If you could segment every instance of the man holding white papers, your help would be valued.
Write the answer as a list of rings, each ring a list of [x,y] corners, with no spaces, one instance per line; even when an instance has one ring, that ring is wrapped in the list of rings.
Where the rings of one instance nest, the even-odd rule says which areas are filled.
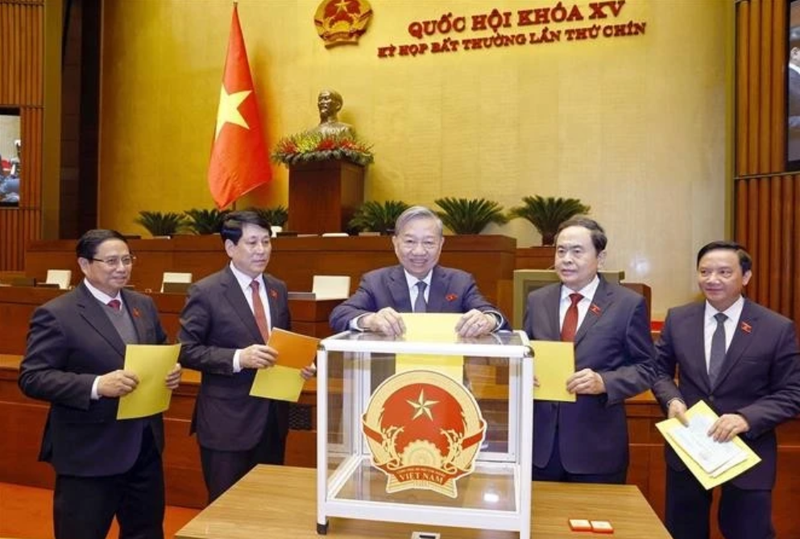
[[[257,464],[283,464],[288,425],[288,403],[249,395],[257,370],[272,367],[278,359],[276,350],[266,345],[271,328],[291,329],[287,289],[284,283],[265,272],[271,256],[270,224],[254,211],[237,211],[227,215],[220,233],[225,250],[231,261],[224,269],[190,286],[187,302],[181,315],[179,339],[183,346],[180,361],[183,366],[203,372],[190,432],[197,434],[204,478],[211,503]],[[305,377],[314,371],[310,368],[303,371]]]
[[[398,216],[392,241],[400,265],[377,269],[364,275],[356,293],[333,310],[330,319],[331,328],[337,332],[349,330],[370,331],[392,336],[404,334],[405,328],[401,313],[415,312],[452,313],[464,313],[455,328],[459,335],[469,337],[485,335],[497,330],[507,328],[507,322],[501,313],[482,296],[472,276],[461,270],[442,267],[438,263],[444,241],[442,221],[433,211],[421,206],[413,206]]]
[[[120,538],[163,538],[162,524],[165,504],[163,471],[161,455],[164,444],[162,415],[158,414],[138,419],[116,420],[120,397],[134,392],[139,382],[137,375],[123,369],[126,344],[163,344],[166,339],[152,298],[124,289],[129,279],[134,259],[123,236],[113,230],[90,230],[78,240],[75,251],[85,280],[73,290],[50,301],[37,309],[32,316],[26,351],[20,370],[19,386],[27,396],[51,402],[39,458],[52,464],[56,472],[54,499],[54,526],[56,539],[104,539],[116,515],[120,528]],[[180,366],[176,365],[164,382],[169,389],[177,388],[180,380]]]
[[[742,297],[742,290],[751,278],[752,259],[741,245],[731,242],[716,241],[701,247],[697,257],[698,284],[707,301],[677,307],[669,311],[657,345],[657,367],[659,378],[652,389],[669,416],[682,419],[685,411],[699,401],[704,400],[720,417],[708,428],[708,435],[720,443],[740,436],[763,461],[723,485],[719,514],[719,526],[726,539],[769,539],[775,536],[771,520],[771,491],[776,477],[776,426],[800,413],[800,353],[793,321]],[[713,493],[704,489],[671,448],[667,446],[666,526],[675,539],[700,539],[709,537],[709,515]],[[674,380],[677,371],[677,386]]]
[[[625,483],[628,464],[628,435],[624,404],[626,399],[648,389],[654,377],[654,353],[649,324],[649,315],[644,297],[623,287],[608,282],[598,275],[598,269],[606,255],[607,237],[602,227],[594,220],[584,217],[575,217],[562,224],[556,235],[555,269],[562,282],[535,290],[528,297],[524,326],[531,340],[573,341],[576,372],[563,382],[569,392],[578,395],[575,403],[538,401],[534,404],[534,480],[600,483]]]

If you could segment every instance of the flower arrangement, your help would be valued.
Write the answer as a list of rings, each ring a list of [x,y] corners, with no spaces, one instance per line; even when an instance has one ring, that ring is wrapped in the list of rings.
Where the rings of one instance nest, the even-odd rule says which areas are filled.
[[[343,159],[363,166],[373,162],[374,158],[370,146],[363,141],[349,135],[324,135],[318,132],[303,132],[279,139],[271,156],[273,161],[282,163],[288,166],[315,161],[321,161],[335,159]]]

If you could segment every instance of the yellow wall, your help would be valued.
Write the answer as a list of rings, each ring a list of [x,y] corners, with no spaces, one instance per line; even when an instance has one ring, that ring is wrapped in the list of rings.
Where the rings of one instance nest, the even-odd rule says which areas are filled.
[[[270,147],[279,138],[318,123],[315,99],[320,89],[331,86],[345,97],[342,119],[373,143],[377,162],[368,171],[367,198],[430,204],[439,196],[487,197],[509,207],[531,194],[579,197],[592,206],[592,215],[606,227],[610,238],[607,268],[625,270],[628,280],[650,283],[654,291],[654,314],[660,318],[668,307],[690,299],[694,293],[693,255],[702,243],[725,236],[728,195],[733,9],[730,0],[628,0],[617,22],[647,21],[644,36],[443,54],[409,58],[378,59],[377,46],[416,42],[407,32],[409,22],[437,17],[448,11],[460,16],[556,5],[553,1],[485,0],[430,2],[411,0],[372,0],[374,20],[358,46],[325,49],[311,22],[319,0],[239,0],[240,17]],[[104,5],[100,186],[100,225],[144,234],[133,221],[139,209],[173,211],[212,206],[205,180],[233,3],[227,0],[107,0]],[[274,181],[239,203],[287,204],[287,169],[274,166]],[[520,247],[538,243],[538,235],[525,220],[488,230],[516,237]],[[576,2],[588,14],[588,0]]]

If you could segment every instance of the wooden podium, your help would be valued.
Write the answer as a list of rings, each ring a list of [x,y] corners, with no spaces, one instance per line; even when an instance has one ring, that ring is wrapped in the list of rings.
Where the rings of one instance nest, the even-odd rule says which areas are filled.
[[[340,160],[329,160],[298,164],[290,167],[289,180],[289,230],[301,233],[321,234],[328,232],[342,232],[346,230],[347,224],[364,200],[364,178],[365,170],[363,166]]]

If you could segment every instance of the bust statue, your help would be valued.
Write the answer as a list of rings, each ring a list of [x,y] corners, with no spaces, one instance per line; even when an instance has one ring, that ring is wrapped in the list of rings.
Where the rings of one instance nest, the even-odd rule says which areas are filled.
[[[346,136],[350,138],[355,138],[355,131],[351,125],[338,121],[338,113],[341,109],[343,104],[343,100],[340,94],[333,90],[328,89],[319,92],[317,104],[320,116],[320,124],[308,131],[312,133],[319,133],[324,136]]]

